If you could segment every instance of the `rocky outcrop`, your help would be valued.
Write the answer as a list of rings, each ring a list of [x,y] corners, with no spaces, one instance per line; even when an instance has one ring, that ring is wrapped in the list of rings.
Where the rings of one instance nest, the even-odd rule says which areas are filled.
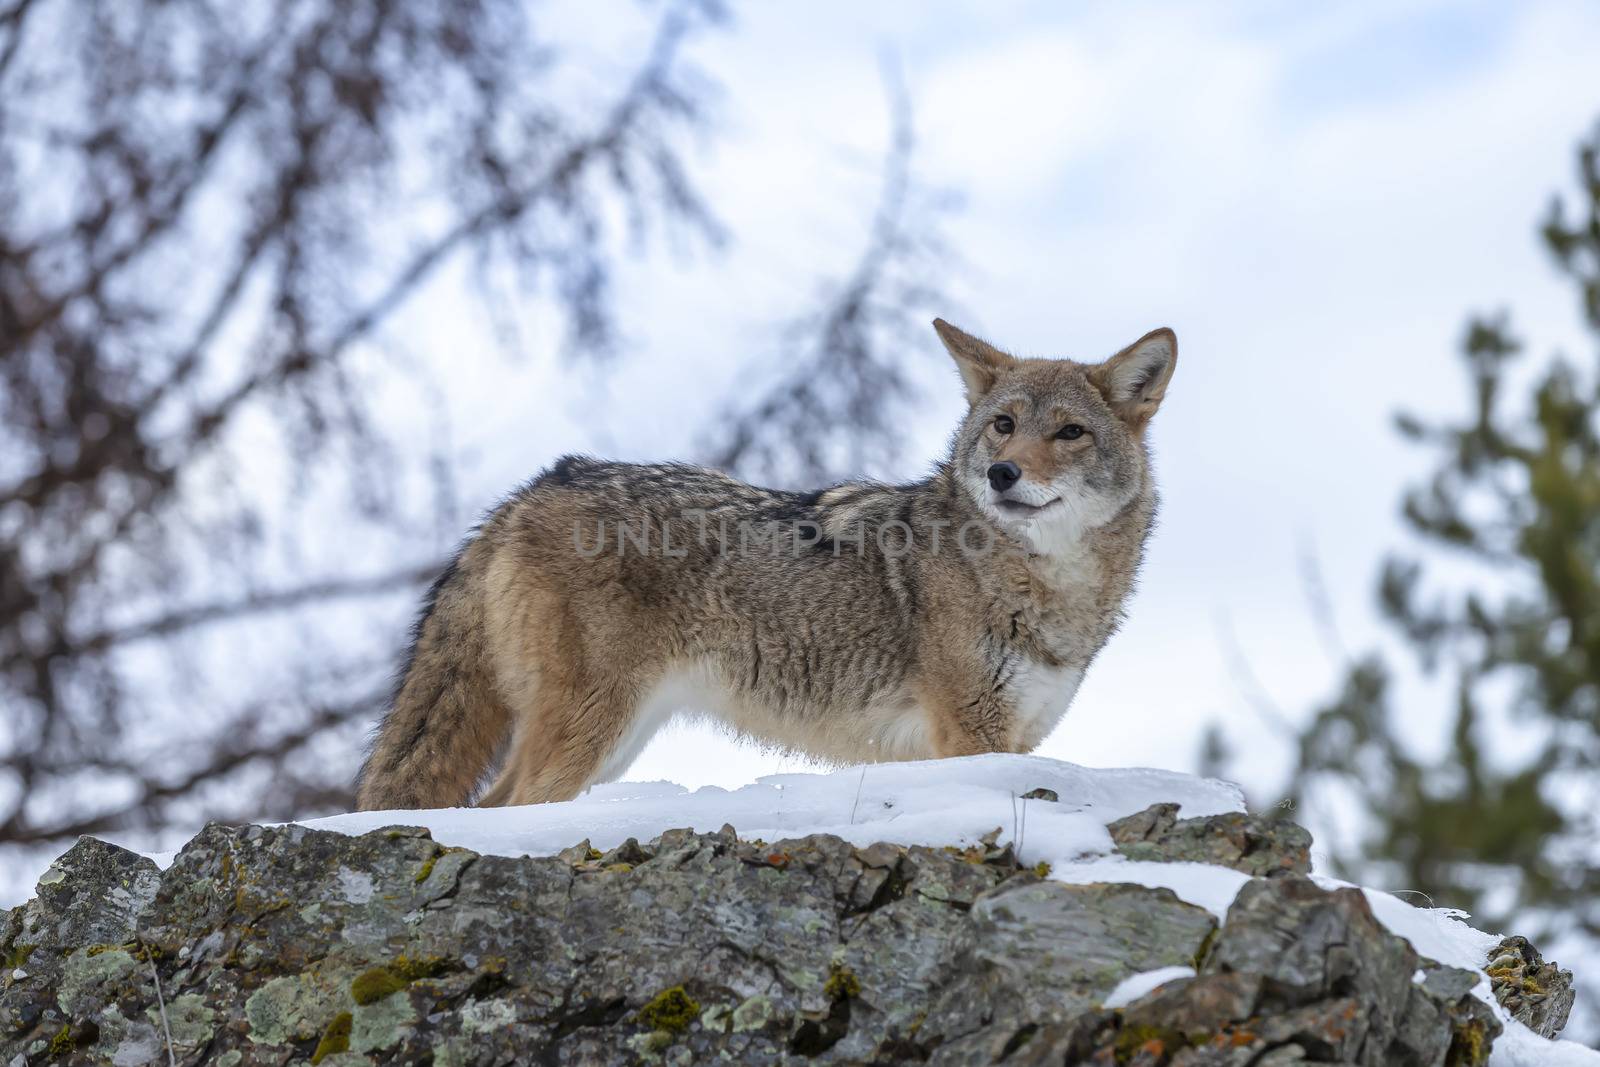
[[[1000,848],[855,847],[829,835],[769,843],[679,830],[602,854],[582,844],[557,857],[511,859],[440,846],[424,830],[395,828],[353,837],[295,827],[206,828],[165,871],[116,847],[86,838],[55,863],[33,901],[0,917],[0,1065],[98,1063],[324,1064],[850,1063],[1173,1065],[1480,1065],[1501,1027],[1471,991],[1479,974],[1430,963],[1378,924],[1358,890],[1325,891],[1304,876],[1304,833],[1244,816],[1182,821],[1163,807],[1112,827],[1129,856],[1227,863],[1252,875],[1223,922],[1161,888],[1053,882]],[[1166,967],[1187,971],[1122,1007],[1103,1006],[1124,979]],[[1556,979],[1516,949],[1538,984],[1553,990]]]
[[[1130,859],[1166,862],[1195,862],[1225,866],[1257,877],[1282,872],[1310,874],[1311,834],[1287,820],[1269,820],[1243,813],[1230,813],[1193,819],[1178,819],[1179,805],[1163,803],[1111,823],[1107,829],[1118,851]]]
[[[1538,950],[1522,936],[1504,938],[1489,954],[1487,970],[1496,999],[1512,1017],[1544,1037],[1554,1037],[1565,1025],[1575,999],[1572,972],[1544,961]]]

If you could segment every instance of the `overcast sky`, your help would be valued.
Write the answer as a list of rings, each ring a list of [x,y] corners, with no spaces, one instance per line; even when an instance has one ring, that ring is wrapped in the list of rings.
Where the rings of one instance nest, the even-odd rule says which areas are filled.
[[[1232,724],[1252,787],[1276,782],[1287,751],[1248,709],[1221,636],[1230,631],[1264,690],[1289,713],[1303,716],[1340,675],[1307,605],[1300,559],[1314,545],[1346,647],[1356,652],[1387,639],[1372,605],[1377,559],[1403,538],[1396,516],[1401,486],[1424,465],[1391,431],[1394,411],[1458,412],[1465,396],[1455,348],[1468,313],[1509,308],[1539,358],[1558,346],[1582,354],[1574,294],[1559,283],[1534,237],[1550,195],[1571,182],[1574,144],[1600,116],[1600,4],[1577,3],[1242,4],[834,3],[746,5],[729,31],[704,39],[692,55],[721,85],[717,135],[695,156],[700,183],[737,240],[716,256],[644,253],[623,273],[620,302],[629,343],[608,376],[566,371],[537,351],[523,364],[477,355],[483,328],[472,302],[432,302],[406,325],[418,349],[453,353],[449,405],[468,507],[477,509],[566,450],[645,460],[685,458],[722,400],[764,373],[761,324],[793,307],[817,274],[845,266],[862,240],[888,127],[878,57],[895,53],[915,100],[922,179],[961,192],[964,206],[947,227],[966,266],[949,282],[961,305],[948,317],[1017,354],[1099,359],[1159,324],[1177,329],[1181,361],[1152,435],[1165,505],[1127,626],[1109,644],[1043,754],[1090,764],[1191,768],[1206,720]],[[731,785],[802,763],[727,742],[705,727],[673,727],[648,748],[629,777]],[[916,358],[925,398],[905,432],[903,476],[917,476],[937,457],[962,409],[957,379],[930,332]],[[625,65],[632,28],[621,18],[595,47],[596,76]],[[1419,742],[1436,734],[1422,697],[1410,722]]]

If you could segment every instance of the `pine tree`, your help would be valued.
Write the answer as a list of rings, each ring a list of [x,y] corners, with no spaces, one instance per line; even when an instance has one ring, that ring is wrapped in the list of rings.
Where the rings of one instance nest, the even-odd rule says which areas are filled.
[[[1426,894],[1435,904],[1469,910],[1483,926],[1518,930],[1570,954],[1577,949],[1600,960],[1600,715],[1600,157],[1600,131],[1578,150],[1581,192],[1575,208],[1556,197],[1541,235],[1562,275],[1580,291],[1586,339],[1595,343],[1583,365],[1559,354],[1540,367],[1527,366],[1507,316],[1477,317],[1467,324],[1461,354],[1473,401],[1461,418],[1435,424],[1405,414],[1396,419],[1400,433],[1434,458],[1430,475],[1403,495],[1403,519],[1417,540],[1416,555],[1394,555],[1383,564],[1378,589],[1382,610],[1423,672],[1446,679],[1452,692],[1451,731],[1440,758],[1424,757],[1405,741],[1401,725],[1413,711],[1397,703],[1391,661],[1372,653],[1349,668],[1337,696],[1314,714],[1297,739],[1297,759],[1284,809],[1311,808],[1302,818],[1359,810],[1354,845],[1331,844],[1329,860],[1338,874]],[[1215,767],[1226,748],[1213,736],[1204,757]]]

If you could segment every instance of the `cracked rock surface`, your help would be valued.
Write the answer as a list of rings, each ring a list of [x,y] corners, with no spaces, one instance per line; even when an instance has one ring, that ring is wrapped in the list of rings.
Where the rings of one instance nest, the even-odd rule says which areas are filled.
[[[1237,815],[1185,821],[1161,805],[1123,822],[1119,844],[1148,858],[1230,863],[1254,876],[1223,922],[1161,888],[1053,883],[1014,863],[1008,848],[857,847],[825,834],[767,844],[681,830],[600,853],[582,843],[553,858],[504,858],[439,846],[422,829],[392,828],[354,837],[296,827],[207,827],[166,870],[117,847],[86,838],[54,864],[33,901],[0,916],[0,1064],[160,1064],[177,1063],[254,1064],[766,1063],[1095,1064],[1106,1065],[1483,1064],[1500,1025],[1470,992],[1479,975],[1420,960],[1408,944],[1380,927],[1357,890],[1324,891],[1302,876],[1305,832]],[[1178,965],[1196,970],[1115,1011],[1101,1004],[1124,978]],[[1535,981],[1553,982],[1541,961],[1516,952]]]

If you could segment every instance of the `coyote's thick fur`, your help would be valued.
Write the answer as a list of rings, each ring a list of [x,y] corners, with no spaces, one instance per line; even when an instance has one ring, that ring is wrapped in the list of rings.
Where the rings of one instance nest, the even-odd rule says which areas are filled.
[[[1177,358],[1175,334],[1158,328],[1101,364],[1014,358],[938,319],[933,325],[961,371],[970,407],[944,460],[926,480],[899,487],[860,481],[804,494],[751,487],[713,470],[675,464],[635,465],[566,457],[497,507],[434,585],[418,622],[409,663],[361,776],[362,808],[420,808],[467,804],[500,755],[500,771],[479,803],[514,804],[562,800],[624,771],[650,737],[677,709],[712,715],[743,735],[832,761],[898,760],[1033,749],[1062,717],[1090,663],[1118,625],[1157,504],[1144,433],[1169,384]]]

